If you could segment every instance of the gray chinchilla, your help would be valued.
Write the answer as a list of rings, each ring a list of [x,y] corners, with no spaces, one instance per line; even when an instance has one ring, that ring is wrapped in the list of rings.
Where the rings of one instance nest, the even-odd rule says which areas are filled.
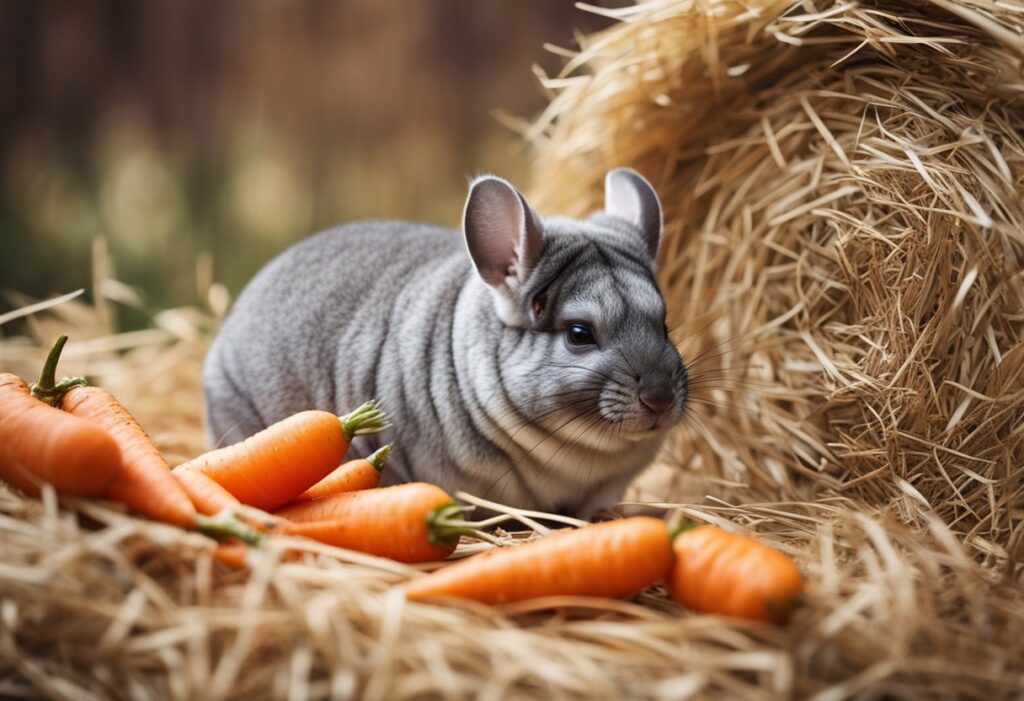
[[[658,198],[647,181],[630,169],[614,169],[605,177],[605,209],[583,220],[539,217],[515,188],[502,179],[484,175],[471,183],[463,217],[463,232],[415,223],[388,221],[354,223],[319,233],[289,248],[262,269],[239,296],[214,341],[204,366],[204,382],[209,438],[217,445],[238,441],[291,414],[313,407],[343,414],[370,398],[378,399],[394,425],[381,434],[356,439],[352,454],[365,454],[386,442],[395,443],[382,483],[425,481],[516,506],[587,517],[620,499],[628,483],[652,460],[668,429],[681,420],[687,395],[687,373],[665,327],[665,304],[652,275],[663,223]]]

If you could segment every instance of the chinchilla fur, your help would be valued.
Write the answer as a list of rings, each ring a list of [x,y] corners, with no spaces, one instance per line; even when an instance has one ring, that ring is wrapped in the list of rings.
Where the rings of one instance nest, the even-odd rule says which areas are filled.
[[[631,170],[615,169],[605,176],[605,208],[584,220],[538,217],[514,186],[490,175],[472,181],[463,216],[463,231],[399,221],[358,222],[321,232],[292,246],[265,266],[241,293],[216,336],[203,370],[209,439],[217,446],[238,441],[293,413],[314,407],[342,414],[375,397],[394,425],[380,434],[356,439],[352,454],[365,454],[390,441],[395,446],[383,473],[383,484],[425,481],[516,506],[588,517],[620,499],[628,483],[652,460],[668,429],[681,419],[687,395],[687,372],[665,329],[665,304],[652,275],[663,222],[657,197],[648,182]]]

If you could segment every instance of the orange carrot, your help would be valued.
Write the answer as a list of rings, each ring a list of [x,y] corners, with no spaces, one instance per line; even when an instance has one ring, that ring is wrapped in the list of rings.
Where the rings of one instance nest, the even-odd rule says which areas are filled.
[[[666,577],[673,563],[669,529],[664,521],[651,517],[637,516],[562,531],[523,545],[493,550],[467,558],[406,584],[406,595],[414,601],[444,596],[460,597],[491,604],[517,601],[536,597],[562,595],[621,597],[633,594]]]
[[[236,444],[208,452],[178,467],[199,470],[212,478],[243,503],[264,510],[272,510],[290,502],[340,465],[354,436],[379,431],[388,425],[374,402],[368,402],[346,416],[340,417],[325,411],[309,410],[291,416]]]
[[[686,606],[699,612],[714,613],[757,620],[784,622],[799,601],[803,588],[803,579],[791,559],[778,551],[750,537],[730,533],[714,526],[704,525],[687,530],[678,535],[673,542],[675,560],[667,584],[673,598]]]
[[[71,389],[60,399],[60,407],[66,412],[89,420],[109,433],[121,449],[123,469],[106,493],[109,498],[127,505],[134,510],[153,519],[188,528],[196,526],[197,513],[185,491],[172,476],[169,466],[144,430],[120,403],[107,391],[99,387],[79,386]]]
[[[198,512],[207,515],[214,515],[226,509],[237,509],[242,503],[223,487],[205,474],[197,470],[179,467],[172,470],[172,474],[187,495]]]
[[[375,488],[379,486],[381,470],[391,450],[391,445],[385,445],[366,458],[360,458],[345,463],[297,497],[292,503],[298,503],[326,497],[334,494]]]
[[[70,378],[55,384],[55,369],[67,337],[62,335],[51,349],[39,381],[32,388],[32,393],[38,397],[57,403],[64,412],[98,428],[111,438],[120,452],[121,468],[104,493],[108,498],[125,504],[141,514],[186,528],[195,528],[212,535],[233,535],[251,540],[258,540],[258,535],[229,514],[213,519],[198,514],[184,490],[173,477],[167,463],[149,437],[130,413],[108,392],[100,388],[87,386],[83,378]]]
[[[276,527],[281,523],[281,519],[261,510],[243,504],[222,486],[203,473],[194,469],[178,467],[172,470],[172,474],[182,487],[199,513],[208,516],[213,516],[227,512],[237,516],[244,522],[260,530]]]
[[[33,394],[45,401],[50,401],[69,414],[82,418],[109,434],[121,452],[122,468],[105,493],[110,498],[126,504],[134,510],[156,519],[185,527],[193,527],[196,522],[196,512],[187,496],[170,474],[170,468],[150,439],[135,420],[114,397],[101,388],[84,386],[84,379],[66,379],[58,385],[54,382],[56,366],[67,337],[61,336],[51,350],[38,382],[32,388]]]
[[[461,512],[441,487],[425,483],[408,483],[397,486],[344,493],[290,506],[274,514],[290,520],[273,532],[282,534],[303,536],[336,546],[406,562],[421,562],[442,559],[452,552],[458,543],[460,535],[469,532],[467,528],[449,525],[447,521]]]
[[[28,386],[21,378],[9,373],[0,373],[0,479],[28,494],[38,496],[40,482],[50,483],[60,493],[85,497],[100,496],[115,479],[121,467],[121,453],[115,441],[101,429],[78,417],[70,416],[32,396]]]
[[[239,542],[232,542],[219,544],[214,551],[213,557],[216,562],[219,562],[233,569],[242,569],[248,566],[249,547],[243,543]]]

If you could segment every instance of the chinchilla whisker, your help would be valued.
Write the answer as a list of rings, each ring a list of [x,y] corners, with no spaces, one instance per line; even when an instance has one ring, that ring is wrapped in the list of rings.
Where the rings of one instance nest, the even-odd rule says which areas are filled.
[[[597,395],[604,385],[599,384],[593,385],[575,388],[573,389],[546,395],[546,398],[554,398],[564,396],[578,396],[586,390],[596,390],[594,395]]]
[[[584,420],[584,427],[591,421],[596,420],[600,420],[600,412],[596,410],[591,410],[580,414],[576,415],[561,424],[551,431],[540,441],[530,448],[520,461],[515,464],[517,468],[522,460],[532,455],[534,451],[549,440],[556,436],[567,427],[577,420]],[[574,436],[578,434],[580,430],[579,426],[573,434]],[[563,442],[567,445],[570,441]]]
[[[615,379],[605,373],[580,365],[549,363],[550,367],[556,367],[568,369],[576,369],[581,370],[595,374],[612,382],[616,381]]]
[[[611,433],[615,428],[616,424],[606,424],[601,430],[598,436],[597,443],[597,448],[589,447],[582,463],[577,469],[577,475],[582,469],[582,464],[586,462],[587,468],[587,473],[585,479],[578,482],[581,490],[583,484],[589,484],[592,474],[595,460],[598,453],[602,451],[606,434]],[[582,495],[578,489],[577,496],[577,500],[582,500]]]
[[[530,448],[526,452],[522,457],[517,460],[495,480],[487,487],[482,496],[486,497],[499,483],[516,473],[522,462],[531,456],[533,452],[563,428],[576,420],[579,416],[574,415],[548,433],[539,441]]]
[[[607,424],[601,431],[598,437],[596,448],[592,446],[587,449],[587,453],[584,460],[587,466],[587,472],[585,480],[579,484],[588,484],[592,475],[595,460],[598,453],[602,451],[605,439],[618,428],[621,428],[621,424]],[[577,475],[582,468],[582,464],[577,470]]]
[[[508,433],[502,448],[506,448],[522,430],[531,425],[543,431],[544,427],[540,425],[540,420],[561,413],[568,413],[568,418],[553,429],[546,432],[541,440],[527,451],[523,458],[529,457],[535,449],[571,423],[592,413],[599,414],[598,410],[593,407],[592,397],[584,401],[564,404],[536,415],[531,416],[527,421],[521,422],[510,428],[516,429]],[[578,409],[584,407],[584,411],[569,411]],[[518,467],[518,462],[513,467]]]
[[[534,415],[526,420],[507,427],[507,430],[512,430],[508,434],[508,441],[514,439],[521,431],[530,426],[543,430],[543,424],[545,419],[549,419],[565,413],[572,415],[581,415],[578,413],[571,413],[572,409],[588,408],[593,403],[589,401],[570,404],[565,404]]]
[[[585,397],[586,396],[597,396],[605,383],[593,382],[587,382],[560,392],[552,393],[543,395],[546,398],[555,398],[563,396]],[[481,407],[485,407],[488,402],[478,400]],[[522,410],[519,406],[511,408]],[[493,397],[495,393],[490,394]]]
[[[601,395],[610,395],[614,397],[623,397],[627,399],[633,399],[636,395],[636,390],[631,392],[629,389],[620,385],[607,387],[601,390]]]
[[[504,421],[510,417],[524,416],[526,423],[533,423],[542,417],[557,413],[565,409],[597,401],[600,394],[597,390],[583,394],[579,392],[566,393],[562,395],[548,395],[558,402],[540,411],[534,411],[528,412],[521,408],[513,406],[503,409],[495,413],[487,413],[491,420],[504,428]]]
[[[600,415],[596,413],[585,418],[583,424],[575,429],[570,436],[566,437],[561,447],[560,447],[542,463],[541,467],[533,477],[528,482],[529,487],[532,482],[541,478],[547,474],[548,465],[553,464],[560,454],[569,450],[574,440],[588,431],[593,427],[601,424],[601,419]]]
[[[593,403],[599,396],[595,394],[590,396],[580,397],[572,401],[563,402],[539,412],[533,412],[526,416],[524,421],[514,423],[506,427],[502,422],[510,416],[521,415],[522,411],[514,407],[490,417],[500,428],[512,428],[516,426],[534,424],[547,417]]]
[[[546,429],[542,424],[542,420],[559,414],[568,413],[564,410],[557,412],[548,412],[538,417],[538,420],[528,420],[517,424],[509,428],[514,430],[508,431],[505,441],[502,447],[507,448],[523,430],[530,426],[532,426],[542,431]],[[574,417],[578,417],[581,414],[577,413],[570,416],[570,423]],[[571,407],[575,409],[581,407]]]
[[[591,379],[575,384],[573,390],[567,390],[567,393],[577,393],[581,390],[594,389],[598,388],[604,384]],[[495,387],[487,396],[479,400],[481,407],[485,405],[493,398],[499,394],[505,392],[505,388],[499,385]],[[554,379],[570,379],[564,376]],[[558,395],[545,395],[547,397]]]
[[[585,418],[583,424],[575,429],[563,442],[561,447],[555,450],[542,464],[540,468],[535,475],[531,478],[530,483],[544,476],[547,470],[547,466],[555,461],[559,455],[568,450],[571,445],[573,440],[587,431],[592,425],[596,425],[595,419],[599,422],[600,416],[590,416]]]
[[[687,386],[691,391],[704,388],[717,389],[731,389],[735,391],[740,391],[746,389],[752,389],[769,390],[778,389],[779,385],[741,378],[706,376],[702,376],[692,381],[687,382]]]
[[[693,400],[693,404],[714,409],[725,411],[736,411],[755,419],[761,418],[761,412],[754,408],[735,403],[726,404],[703,400]],[[683,420],[685,421],[689,417],[695,417],[699,415],[688,411]]]
[[[714,438],[713,433],[706,423],[704,422],[703,418],[695,414],[691,414],[683,420],[686,426],[697,433],[705,440],[710,442],[714,442]]]
[[[751,383],[741,383],[724,380],[706,380],[701,382],[687,385],[687,391],[691,394],[698,394],[711,391],[720,390],[725,392],[744,393],[769,393],[774,387],[767,385],[762,385]]]
[[[740,336],[736,336],[718,341],[701,350],[690,358],[687,358],[688,353],[685,349],[681,350],[681,354],[686,364],[698,364],[704,361],[708,358],[719,357],[726,355],[740,352],[749,348],[743,344],[747,340]]]
[[[678,324],[672,327],[668,328],[669,336],[673,333],[684,326],[690,327],[689,333],[684,334],[680,340],[682,341],[699,335],[706,331],[720,318],[716,316],[711,316],[706,323],[698,327],[692,327],[688,321],[682,321]],[[667,318],[666,320],[666,327],[667,325]]]
[[[619,347],[614,350],[616,350],[622,358],[627,367],[633,372],[635,376],[639,377],[640,375],[632,364]]]
[[[753,366],[734,366],[716,367],[692,368],[688,370],[688,375],[692,380],[703,376],[720,375],[733,376],[742,377],[747,371],[754,370],[763,370],[763,367]]]
[[[744,380],[757,381],[761,379],[757,377],[746,377],[745,373],[750,370],[763,370],[764,368],[756,366],[736,366],[732,367],[715,367],[692,369],[688,372],[688,380],[693,381],[708,377],[721,377],[734,378],[740,380]]]

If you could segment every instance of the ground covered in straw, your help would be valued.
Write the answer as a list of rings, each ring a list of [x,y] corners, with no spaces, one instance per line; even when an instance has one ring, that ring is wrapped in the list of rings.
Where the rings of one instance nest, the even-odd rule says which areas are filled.
[[[155,698],[356,697],[374,699],[437,698],[808,698],[1007,699],[1024,697],[1024,235],[1023,6],[1001,2],[756,2],[656,0],[620,13],[622,21],[568,55],[565,73],[546,80],[552,106],[528,132],[539,148],[533,202],[541,212],[579,214],[600,205],[600,180],[608,166],[634,165],[652,180],[664,200],[667,230],[659,267],[674,332],[693,371],[692,418],[633,491],[634,499],[682,505],[688,514],[759,536],[794,556],[812,584],[808,604],[786,629],[683,613],[656,588],[629,602],[541,601],[505,608],[428,606],[403,602],[393,585],[415,572],[405,566],[314,545],[300,561],[280,563],[272,550],[247,574],[216,567],[204,538],[135,519],[108,505],[26,499],[0,490],[0,696]],[[199,368],[206,343],[226,302],[222,289],[211,286],[200,308],[156,312],[147,331],[115,334],[110,304],[140,304],[134,292],[110,280],[98,255],[95,306],[73,301],[31,317],[26,335],[0,340],[0,366],[31,376],[55,335],[71,334],[63,371],[89,374],[124,400],[174,463],[203,450]],[[493,546],[467,542],[459,555]]]

